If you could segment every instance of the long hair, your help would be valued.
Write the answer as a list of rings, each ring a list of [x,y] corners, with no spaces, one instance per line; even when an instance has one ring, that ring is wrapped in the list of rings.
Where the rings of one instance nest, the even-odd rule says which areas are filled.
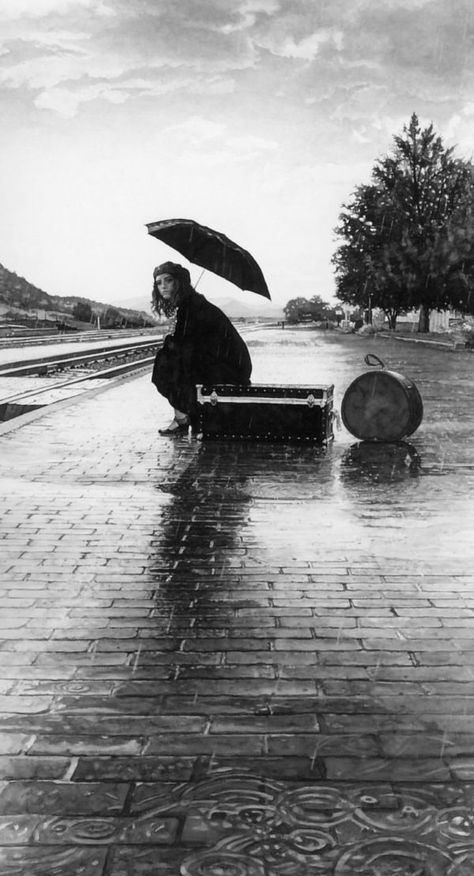
[[[179,284],[178,288],[177,303],[173,303],[163,298],[160,293],[157,287],[156,276],[154,278],[152,293],[151,310],[158,316],[164,316],[169,319],[172,316],[179,305],[191,294],[195,291],[193,286],[191,285],[189,272],[184,268],[177,265],[173,265],[174,270],[169,270],[169,273],[177,279]]]

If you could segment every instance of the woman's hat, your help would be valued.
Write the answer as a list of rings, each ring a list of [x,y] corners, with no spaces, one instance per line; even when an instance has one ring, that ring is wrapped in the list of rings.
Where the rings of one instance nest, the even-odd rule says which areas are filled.
[[[189,271],[179,264],[168,261],[156,267],[153,272],[154,279],[163,274],[168,274],[179,279],[180,280],[189,285],[191,280]]]

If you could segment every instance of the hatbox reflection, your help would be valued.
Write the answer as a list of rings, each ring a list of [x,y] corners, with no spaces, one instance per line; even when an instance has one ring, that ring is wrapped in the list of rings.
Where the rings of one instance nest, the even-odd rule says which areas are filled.
[[[415,447],[404,441],[388,442],[363,441],[351,445],[342,456],[340,468],[341,477],[346,484],[355,485],[361,482],[370,482],[374,484],[384,484],[397,483],[418,477],[421,471],[421,459]]]

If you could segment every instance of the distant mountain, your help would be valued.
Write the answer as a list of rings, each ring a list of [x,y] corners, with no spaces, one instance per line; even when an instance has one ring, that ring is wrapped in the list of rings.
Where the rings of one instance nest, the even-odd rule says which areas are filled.
[[[264,317],[274,319],[283,319],[283,311],[281,307],[266,299],[261,296],[255,295],[255,300],[250,304],[245,301],[240,301],[236,298],[219,298],[206,293],[206,297],[222,310],[230,319],[243,318],[253,318]],[[151,313],[151,305],[150,296],[139,296],[121,301],[121,306],[130,307],[134,309]]]
[[[129,327],[154,324],[148,309],[136,309],[94,301],[85,297],[51,295],[0,264],[0,317],[4,320],[29,323],[33,320],[49,323],[65,322],[71,325],[81,322],[82,316],[79,320],[73,315],[78,304],[86,305],[90,314],[100,317],[101,322],[113,327],[125,324]]]
[[[54,309],[53,300],[51,296],[43,290],[28,282],[24,278],[20,277],[15,273],[8,270],[0,263],[0,301],[4,309],[9,307],[27,310],[33,308],[40,308],[46,310],[50,310]]]
[[[137,296],[121,300],[117,306],[147,313],[152,315],[151,304],[151,293],[146,295]]]
[[[230,318],[253,318],[262,317],[278,319],[283,319],[283,311],[280,306],[260,296],[255,296],[255,300],[251,304],[231,298],[213,299],[214,303]]]

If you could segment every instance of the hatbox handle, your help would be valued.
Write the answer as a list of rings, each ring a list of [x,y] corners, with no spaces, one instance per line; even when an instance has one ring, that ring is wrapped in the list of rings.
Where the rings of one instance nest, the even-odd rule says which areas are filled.
[[[369,366],[375,366],[380,365],[383,370],[385,366],[383,361],[376,355],[372,353],[368,353],[364,359],[365,364]]]

